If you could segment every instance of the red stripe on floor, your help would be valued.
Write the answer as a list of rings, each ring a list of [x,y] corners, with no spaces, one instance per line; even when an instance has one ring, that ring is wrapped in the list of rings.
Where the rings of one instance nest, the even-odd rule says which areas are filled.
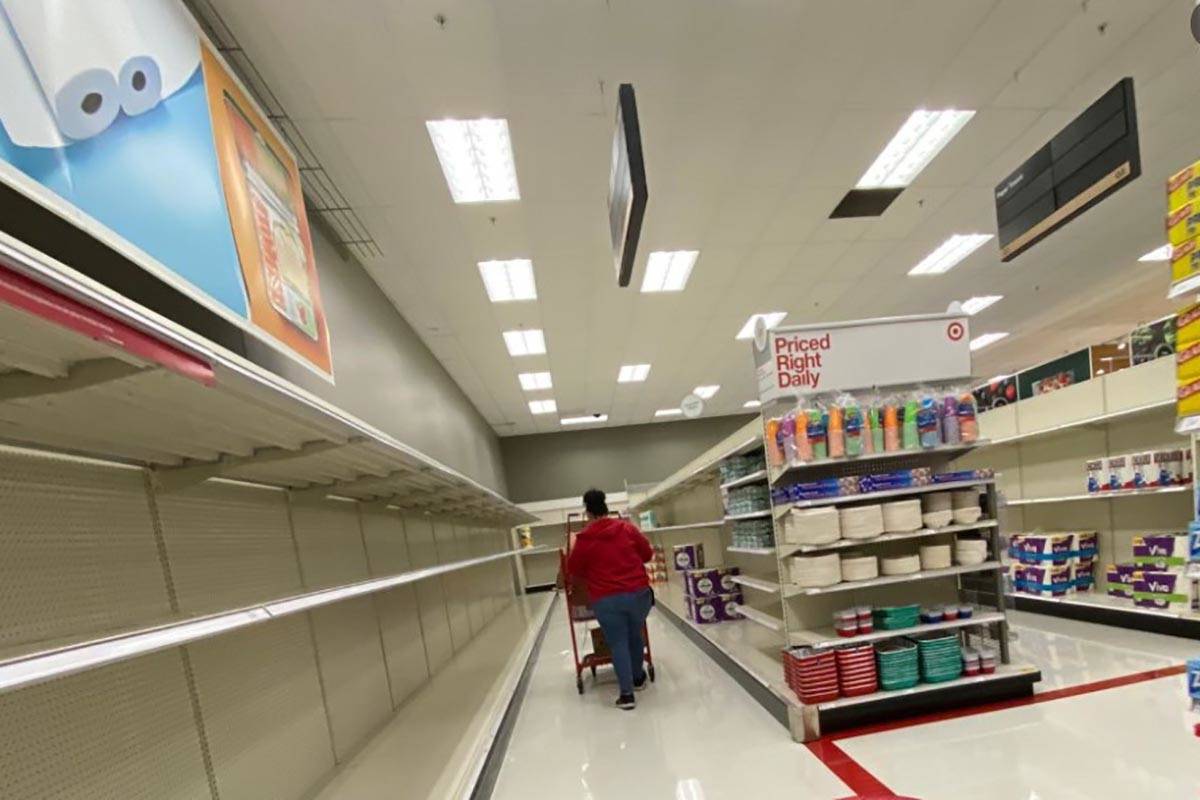
[[[846,753],[832,739],[827,738],[807,743],[808,749],[828,768],[857,795],[863,798],[893,798],[898,797],[891,790]]]
[[[833,733],[822,740],[827,742],[981,714],[1042,703],[1091,693],[1182,674],[1187,670],[1185,664],[1166,667],[1043,692],[1028,696],[979,705],[956,708],[938,712],[872,724]]]

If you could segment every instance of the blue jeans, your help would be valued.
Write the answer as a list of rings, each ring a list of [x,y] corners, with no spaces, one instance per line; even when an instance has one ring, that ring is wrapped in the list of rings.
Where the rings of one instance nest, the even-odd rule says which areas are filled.
[[[614,669],[617,674],[621,695],[632,694],[634,682],[643,682],[646,676],[643,667],[644,643],[642,632],[644,624],[652,605],[652,591],[648,588],[640,591],[605,596],[591,604],[612,655]]]

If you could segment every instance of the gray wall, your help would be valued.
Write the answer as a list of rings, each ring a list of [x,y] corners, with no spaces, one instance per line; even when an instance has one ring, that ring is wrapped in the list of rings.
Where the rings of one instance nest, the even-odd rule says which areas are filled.
[[[353,415],[502,494],[506,491],[505,475],[497,437],[483,417],[366,272],[354,259],[344,259],[317,223],[311,226],[322,296],[331,333],[336,384],[332,386],[287,357],[248,337],[247,344],[250,359],[343,409]]]
[[[516,503],[581,495],[587,488],[594,486],[609,492],[625,490],[625,485],[660,481],[745,424],[753,416],[739,415],[696,420],[501,438],[501,450],[511,498]]]

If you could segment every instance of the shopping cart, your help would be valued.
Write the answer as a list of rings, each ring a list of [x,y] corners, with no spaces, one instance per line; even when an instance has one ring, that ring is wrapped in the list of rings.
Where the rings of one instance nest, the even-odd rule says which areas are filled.
[[[567,560],[574,543],[575,534],[584,527],[582,515],[574,513],[568,515],[566,526],[566,545],[560,552],[560,576],[564,590],[576,677],[576,686],[579,694],[584,694],[583,672],[589,669],[594,680],[597,667],[612,664],[611,654],[593,649],[581,656],[577,627],[584,631],[584,638],[596,643],[591,631],[596,620],[584,582],[573,577],[567,572]],[[644,657],[648,678],[652,683],[655,679],[655,672],[647,627],[643,625]]]

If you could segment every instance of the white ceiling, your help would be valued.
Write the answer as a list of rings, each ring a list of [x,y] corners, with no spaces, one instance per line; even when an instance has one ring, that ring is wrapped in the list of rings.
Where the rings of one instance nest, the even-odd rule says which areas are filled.
[[[556,415],[532,416],[526,401],[553,395],[562,415],[604,412],[610,426],[646,422],[699,384],[722,384],[705,414],[737,413],[754,392],[749,345],[733,337],[751,312],[788,311],[787,324],[933,311],[976,294],[1004,294],[1006,299],[974,318],[974,333],[1011,330],[1012,337],[976,354],[976,374],[987,378],[1104,339],[1168,312],[1165,264],[1138,264],[1137,257],[1163,242],[1164,178],[1200,156],[1200,49],[1188,32],[1189,0],[461,0],[214,0],[219,10],[386,253],[366,266],[500,435],[560,430]],[[905,272],[952,233],[996,232],[991,188],[1093,100],[1126,74],[1135,78],[1144,172],[1139,179],[1009,265],[1001,265],[994,240],[944,277],[909,278]],[[616,84],[635,84],[645,145],[650,199],[639,251],[697,248],[702,253],[684,293],[651,295],[616,288],[607,229],[606,193]],[[976,108],[976,117],[880,219],[828,221],[826,217],[914,108]],[[451,201],[423,123],[430,118],[507,117],[522,191],[517,203],[456,206]],[[539,301],[496,305],[487,302],[476,261],[532,257]],[[500,331],[520,326],[545,328],[548,355],[513,360],[504,349]],[[516,374],[549,369],[554,391],[525,394]],[[652,363],[648,382],[617,385],[620,364]]]

